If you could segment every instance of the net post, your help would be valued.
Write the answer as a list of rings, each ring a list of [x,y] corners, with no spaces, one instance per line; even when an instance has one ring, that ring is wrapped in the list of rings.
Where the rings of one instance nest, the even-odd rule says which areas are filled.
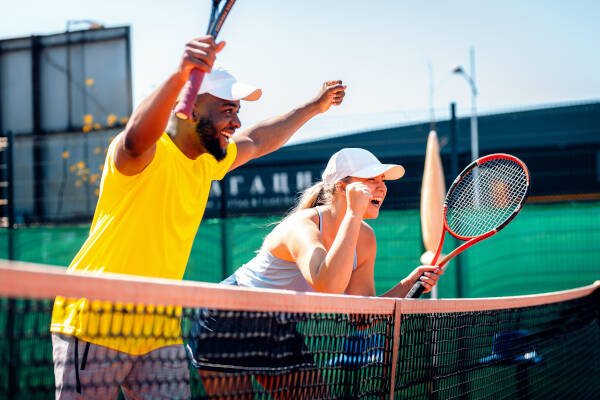
[[[393,317],[394,325],[393,336],[392,357],[391,370],[390,391],[390,395],[389,399],[394,400],[395,388],[396,372],[398,360],[399,342],[400,332],[401,314],[402,316],[401,310],[402,300],[396,299],[394,302],[394,319]]]

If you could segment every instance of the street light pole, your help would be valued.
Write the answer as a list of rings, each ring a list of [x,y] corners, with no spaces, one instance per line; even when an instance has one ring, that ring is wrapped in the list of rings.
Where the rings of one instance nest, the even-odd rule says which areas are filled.
[[[463,76],[469,84],[471,88],[471,117],[470,121],[471,125],[471,159],[474,160],[479,157],[478,130],[477,111],[477,97],[478,93],[475,82],[475,67],[474,48],[470,47],[470,64],[471,74],[467,74],[461,66],[457,66],[453,68],[452,72]]]
[[[428,64],[430,83],[430,91],[429,95],[430,109],[430,131],[436,131],[435,111],[434,108],[434,80],[433,69],[431,61],[429,61]]]
[[[472,160],[479,158],[478,129],[477,110],[476,99],[477,101],[477,90],[475,82],[475,64],[474,49],[472,46],[470,49],[470,58],[471,78],[470,80],[472,92],[472,96],[471,101],[472,101],[471,124],[471,156]]]

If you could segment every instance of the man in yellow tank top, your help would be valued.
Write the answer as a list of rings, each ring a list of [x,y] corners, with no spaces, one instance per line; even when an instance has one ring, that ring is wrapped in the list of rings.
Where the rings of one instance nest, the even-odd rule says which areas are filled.
[[[263,122],[244,131],[237,131],[242,126],[238,116],[241,100],[254,101],[261,97],[261,89],[240,83],[226,68],[213,66],[216,55],[226,44],[205,36],[188,42],[177,70],[134,111],[125,129],[110,144],[104,166],[98,202],[88,238],[69,266],[69,271],[106,272],[175,279],[182,279],[196,232],[203,216],[212,180],[220,180],[229,171],[249,161],[278,149],[309,119],[341,103],[345,94],[345,86],[339,81],[326,82],[315,98],[283,115]],[[120,305],[58,297],[55,302],[51,324],[57,399],[117,399],[120,388],[130,398],[155,398],[186,399],[190,397],[188,365],[182,344],[180,328],[180,309],[169,307],[144,307],[126,304]],[[194,67],[206,72],[191,118],[181,121],[171,113],[181,90]]]

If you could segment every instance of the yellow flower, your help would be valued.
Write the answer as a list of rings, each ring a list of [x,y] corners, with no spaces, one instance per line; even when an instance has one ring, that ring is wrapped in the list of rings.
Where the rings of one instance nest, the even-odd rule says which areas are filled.
[[[62,154],[62,158],[65,159],[69,158],[70,154],[69,151],[64,151]]]
[[[85,162],[81,161],[77,163],[77,168],[81,169],[85,168]]]
[[[107,118],[107,125],[110,126],[114,125],[114,124],[118,119],[118,117],[114,114],[109,114]]]
[[[93,115],[89,114],[85,114],[84,117],[83,121],[84,125],[91,125],[93,122]]]
[[[86,86],[90,86],[94,84],[95,82],[94,78],[87,78],[85,82]]]

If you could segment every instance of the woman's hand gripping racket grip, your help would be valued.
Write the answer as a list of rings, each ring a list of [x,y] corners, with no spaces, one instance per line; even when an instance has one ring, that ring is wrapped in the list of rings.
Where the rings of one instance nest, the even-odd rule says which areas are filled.
[[[453,258],[467,248],[491,236],[498,231],[494,229],[478,237],[474,238],[463,244],[454,250],[444,257],[436,264],[437,261],[440,255],[441,247],[443,243],[443,239],[445,232],[443,229],[442,234],[442,238],[439,246],[438,253],[434,257],[430,265],[435,265],[445,271],[446,264]],[[419,280],[415,283],[411,289],[404,298],[417,298],[421,296],[426,289],[423,283],[420,279],[422,277],[419,277]]]
[[[182,94],[175,108],[175,115],[179,118],[185,120],[189,119],[192,114],[193,109],[198,91],[202,83],[205,73],[199,69],[195,68],[190,71],[189,78],[182,89]]]
[[[423,283],[420,279],[422,277],[419,277],[419,279],[412,287],[405,297],[406,298],[419,298],[423,293],[426,289]],[[449,258],[444,258],[440,263],[440,264],[437,266],[442,267],[449,261]],[[436,265],[435,262],[436,262],[439,255],[439,253],[432,262],[431,265]]]

